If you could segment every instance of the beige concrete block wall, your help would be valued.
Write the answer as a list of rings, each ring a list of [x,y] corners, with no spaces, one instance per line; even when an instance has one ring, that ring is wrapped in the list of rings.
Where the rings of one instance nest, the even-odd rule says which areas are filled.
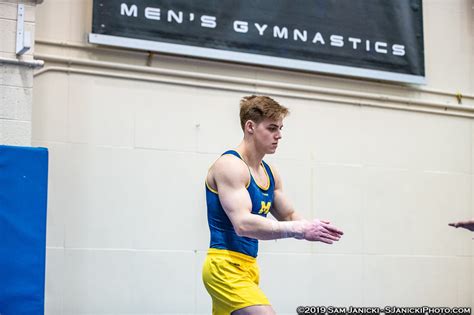
[[[282,144],[277,154],[268,158],[281,172],[286,193],[304,216],[330,219],[346,232],[344,239],[334,246],[291,240],[262,242],[260,255],[261,285],[279,314],[294,314],[297,305],[379,306],[392,305],[473,306],[472,234],[447,227],[449,221],[474,217],[474,149],[472,57],[466,51],[472,51],[472,0],[443,1],[425,0],[424,7],[427,86],[407,86],[158,55],[147,68],[147,54],[88,45],[85,40],[91,24],[92,1],[50,1],[38,7],[36,56],[46,61],[46,68],[36,72],[33,96],[33,144],[49,147],[50,153],[46,288],[46,314],[210,314],[211,304],[199,277],[209,240],[205,210],[204,179],[208,166],[225,150],[237,144],[241,137],[238,119],[238,102],[241,96],[253,93],[269,94],[290,107],[292,113],[285,122]],[[456,92],[463,92],[462,108],[457,108]],[[440,34],[449,41],[449,48],[439,40]],[[362,93],[389,98],[386,102]],[[120,68],[120,64],[138,66],[132,69]],[[300,86],[301,90],[293,89],[284,82]],[[342,96],[341,91],[354,94]]]
[[[18,3],[25,3],[25,30],[31,33],[32,38],[34,38],[35,32],[35,17],[36,1],[0,1],[0,108],[0,144],[15,145],[22,145],[27,146],[31,144],[31,121],[32,99],[33,77],[33,69],[25,65],[2,61],[1,59],[25,61],[33,60],[34,47],[22,56],[17,58],[15,51],[16,47],[17,11]]]

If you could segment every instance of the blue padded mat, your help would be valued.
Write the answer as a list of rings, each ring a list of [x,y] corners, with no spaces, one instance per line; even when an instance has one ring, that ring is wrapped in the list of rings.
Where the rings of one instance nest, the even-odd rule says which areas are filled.
[[[0,315],[29,315],[44,314],[45,259],[46,237],[46,217],[48,173],[48,150],[43,148],[0,146]]]

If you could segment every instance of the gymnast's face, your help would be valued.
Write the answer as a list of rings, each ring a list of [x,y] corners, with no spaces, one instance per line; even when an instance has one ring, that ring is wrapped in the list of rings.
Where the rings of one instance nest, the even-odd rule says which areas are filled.
[[[261,122],[254,125],[253,130],[253,137],[256,145],[266,154],[274,154],[278,146],[279,142],[282,137],[283,119],[274,120],[266,118]]]

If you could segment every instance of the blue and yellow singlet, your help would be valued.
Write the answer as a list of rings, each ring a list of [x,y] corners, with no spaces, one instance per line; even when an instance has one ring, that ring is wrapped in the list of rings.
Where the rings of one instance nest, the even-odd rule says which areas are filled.
[[[226,214],[221,204],[218,196],[218,192],[209,187],[206,180],[206,194],[208,218],[208,222],[210,230],[210,248],[229,250],[241,253],[253,257],[257,257],[258,249],[258,240],[252,238],[244,237],[237,235],[233,226],[230,220]],[[266,217],[272,205],[274,194],[274,177],[268,164],[263,161],[261,161],[267,176],[267,187],[260,187],[250,173],[250,180],[246,188],[250,196],[252,204],[252,214]],[[222,155],[231,154],[243,160],[237,151],[233,150],[229,150]]]

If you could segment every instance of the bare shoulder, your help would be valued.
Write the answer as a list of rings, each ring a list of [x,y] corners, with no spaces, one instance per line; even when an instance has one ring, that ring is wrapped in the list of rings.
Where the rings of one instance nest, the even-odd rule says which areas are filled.
[[[245,163],[240,159],[232,155],[223,155],[213,164],[210,170],[210,182],[212,182],[214,187],[222,185],[239,186],[248,184],[249,178],[249,172],[247,167]]]

